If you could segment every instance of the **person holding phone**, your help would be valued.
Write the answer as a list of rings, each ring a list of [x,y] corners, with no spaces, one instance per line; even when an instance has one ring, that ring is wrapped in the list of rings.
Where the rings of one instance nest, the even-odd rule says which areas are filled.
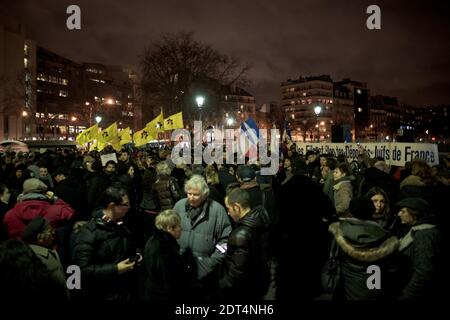
[[[230,191],[225,199],[225,204],[229,215],[236,223],[235,227],[229,236],[227,247],[220,249],[225,249],[225,264],[218,283],[221,292],[220,296],[225,300],[248,301],[261,300],[266,293],[269,287],[270,281],[270,263],[269,240],[269,231],[270,219],[265,209],[261,205],[251,208],[251,198],[249,193],[245,190],[237,188]]]
[[[133,284],[136,283],[134,271],[142,261],[142,257],[132,243],[130,232],[122,221],[130,207],[128,196],[124,189],[116,187],[108,187],[102,195],[100,201],[102,208],[94,214],[94,218],[83,226],[75,241],[73,264],[80,266],[82,273],[82,297],[98,300],[130,300],[134,292]]]

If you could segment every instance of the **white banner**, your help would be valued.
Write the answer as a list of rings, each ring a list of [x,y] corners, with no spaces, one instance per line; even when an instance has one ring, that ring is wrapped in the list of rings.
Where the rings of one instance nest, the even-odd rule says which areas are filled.
[[[414,143],[407,143],[389,142],[387,143],[302,143],[296,143],[298,152],[301,154],[305,154],[308,150],[319,150],[320,153],[329,154],[336,156],[344,154],[348,158],[352,160],[356,160],[357,156],[365,152],[370,158],[375,158],[379,157],[384,159],[388,165],[404,166],[406,162],[411,161],[417,158],[424,160],[431,166],[439,165],[438,148],[436,144]]]

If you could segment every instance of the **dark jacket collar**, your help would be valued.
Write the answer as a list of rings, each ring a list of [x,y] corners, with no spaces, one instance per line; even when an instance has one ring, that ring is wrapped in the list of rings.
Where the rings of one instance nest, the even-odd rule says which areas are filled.
[[[268,215],[266,210],[261,206],[257,206],[248,213],[241,219],[237,222],[237,226],[243,225],[252,228],[260,228],[269,227],[270,223],[270,219]]]

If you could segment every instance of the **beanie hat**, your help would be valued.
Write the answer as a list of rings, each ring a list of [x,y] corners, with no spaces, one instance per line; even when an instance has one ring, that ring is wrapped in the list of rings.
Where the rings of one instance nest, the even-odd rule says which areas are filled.
[[[45,193],[47,190],[47,185],[43,182],[40,180],[35,178],[31,178],[24,181],[23,186],[23,194],[34,193]]]

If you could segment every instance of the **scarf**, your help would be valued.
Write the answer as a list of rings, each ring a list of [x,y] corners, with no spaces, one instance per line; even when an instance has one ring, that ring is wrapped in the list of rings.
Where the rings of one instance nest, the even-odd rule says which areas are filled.
[[[186,213],[188,218],[190,219],[191,225],[193,225],[196,221],[199,216],[203,211],[204,208],[206,211],[206,207],[208,202],[207,199],[203,204],[196,208],[192,207],[187,200],[186,205]]]

